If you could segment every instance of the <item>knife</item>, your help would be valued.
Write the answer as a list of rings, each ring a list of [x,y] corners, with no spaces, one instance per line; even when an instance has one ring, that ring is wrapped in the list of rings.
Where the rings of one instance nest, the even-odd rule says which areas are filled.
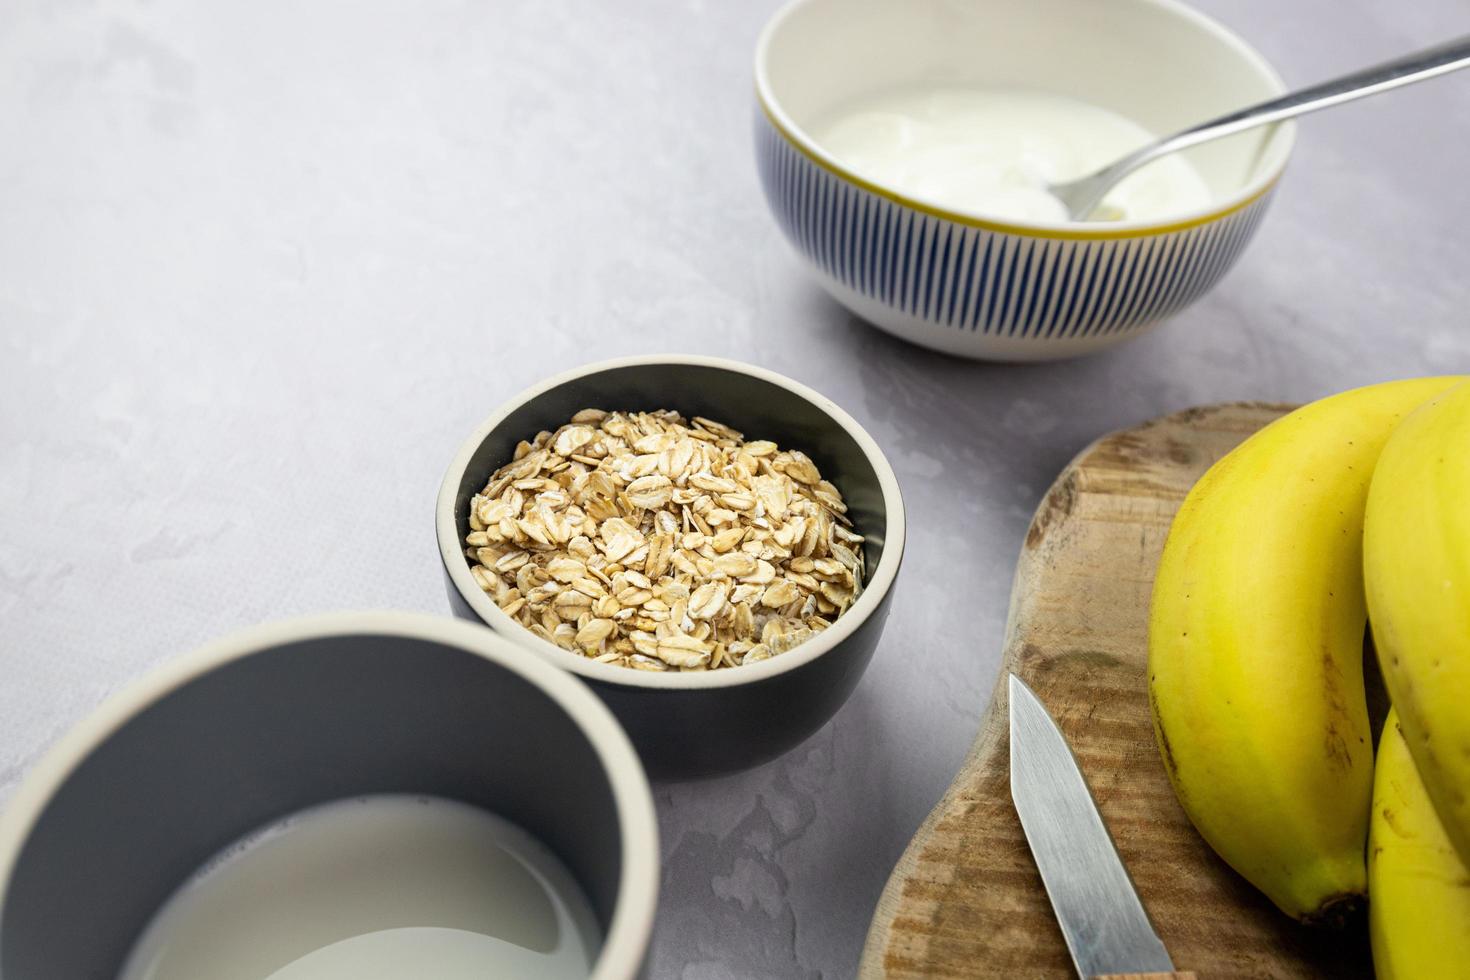
[[[1015,674],[1009,675],[1010,764],[1011,793],[1023,829],[1076,969],[1083,980],[1121,980],[1125,978],[1195,978],[1193,973],[1176,971],[1136,892],[1064,735],[1034,692]]]

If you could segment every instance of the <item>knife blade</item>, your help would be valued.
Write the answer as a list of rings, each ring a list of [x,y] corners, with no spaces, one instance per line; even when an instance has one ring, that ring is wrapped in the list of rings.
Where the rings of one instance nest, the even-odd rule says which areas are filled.
[[[1171,959],[1153,927],[1105,825],[1068,743],[1042,702],[1019,677],[1009,675],[1010,764],[1011,794],[1024,832],[1076,969],[1083,980],[1128,975],[1192,976],[1175,973]]]

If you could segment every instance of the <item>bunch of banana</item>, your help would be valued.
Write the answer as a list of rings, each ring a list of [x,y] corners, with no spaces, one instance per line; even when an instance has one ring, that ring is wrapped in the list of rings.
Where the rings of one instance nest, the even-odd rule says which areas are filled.
[[[1149,638],[1149,684],[1156,734],[1170,779],[1187,815],[1219,855],[1291,916],[1307,921],[1343,921],[1362,901],[1368,885],[1365,855],[1373,781],[1372,747],[1362,670],[1366,616],[1363,576],[1363,520],[1375,466],[1395,427],[1420,405],[1465,379],[1431,378],[1381,384],[1336,395],[1292,412],[1249,438],[1207,472],[1186,498],[1171,528],[1154,585]]]
[[[1149,684],[1156,734],[1170,779],[1187,814],[1213,849],[1287,913],[1305,921],[1341,921],[1367,896],[1375,965],[1381,978],[1470,978],[1470,385],[1465,378],[1429,378],[1360,388],[1307,406],[1264,428],[1211,468],[1187,496],[1171,529],[1155,582],[1149,635]],[[1368,620],[1394,709],[1383,732],[1375,772],[1362,670],[1364,623]]]

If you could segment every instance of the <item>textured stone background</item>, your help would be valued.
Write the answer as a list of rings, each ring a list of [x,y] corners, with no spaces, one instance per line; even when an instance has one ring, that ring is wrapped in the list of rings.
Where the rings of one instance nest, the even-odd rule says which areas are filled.
[[[764,210],[749,153],[750,50],[774,2],[241,2],[0,0],[0,802],[41,752],[108,693],[169,657],[257,620],[339,608],[392,607],[447,613],[432,534],[431,501],[452,450],[495,404],[553,371],[613,354],[681,350],[743,358],[786,373],[832,396],[866,425],[891,457],[907,494],[912,536],[885,643],[850,704],[807,745],[762,769],[718,781],[657,787],[666,871],[653,975],[661,978],[843,978],[853,973],[873,905],[893,862],[964,756],[995,678],[1012,565],[1031,511],[1065,460],[1102,432],[1201,401],[1305,399],[1387,377],[1470,368],[1465,151],[1470,134],[1470,76],[1454,77],[1305,121],[1289,176],[1259,237],[1217,292],[1157,333],[1089,360],[1030,368],[962,363],[908,347],[854,320],[806,281]],[[1304,82],[1465,31],[1467,0],[1383,4],[1360,0],[1209,0],[1202,5],[1256,42],[1292,82]]]

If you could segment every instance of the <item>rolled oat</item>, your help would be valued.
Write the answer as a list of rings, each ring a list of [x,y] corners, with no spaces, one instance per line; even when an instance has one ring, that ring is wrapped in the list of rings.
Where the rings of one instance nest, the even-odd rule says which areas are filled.
[[[565,426],[518,445],[512,461],[497,471],[471,503],[466,551],[475,580],[507,615],[544,640],[594,660],[645,670],[702,670],[737,666],[782,654],[831,625],[861,594],[865,569],[861,535],[853,529],[841,494],[808,457],[766,441],[745,442],[742,433],[703,417],[686,420],[675,412],[621,413],[589,409],[578,413]]]

